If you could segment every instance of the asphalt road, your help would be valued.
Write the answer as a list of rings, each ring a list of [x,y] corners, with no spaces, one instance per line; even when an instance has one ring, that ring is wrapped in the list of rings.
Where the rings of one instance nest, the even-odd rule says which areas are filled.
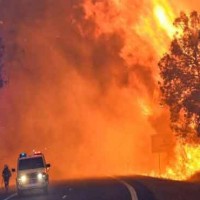
[[[107,178],[109,179],[97,179],[69,181],[51,182],[49,189],[49,194],[45,195],[40,191],[31,191],[27,192],[23,197],[18,197],[14,188],[11,189],[7,194],[2,191],[0,195],[0,200],[16,200],[21,199],[36,200],[59,200],[63,199],[70,200],[138,200],[137,196],[133,186],[126,181],[122,179]],[[148,189],[134,181],[135,186],[141,191],[143,195],[140,199],[154,200],[154,199]]]
[[[189,200],[200,200],[200,183],[195,183],[179,181],[175,181],[155,178],[145,177],[120,177],[118,178],[92,179],[88,180],[64,181],[54,182],[50,182],[49,193],[48,195],[44,195],[41,191],[36,191],[28,192],[22,197],[17,196],[15,188],[11,188],[9,192],[7,193],[0,191],[0,200],[20,200],[18,199],[27,200],[91,200]]]

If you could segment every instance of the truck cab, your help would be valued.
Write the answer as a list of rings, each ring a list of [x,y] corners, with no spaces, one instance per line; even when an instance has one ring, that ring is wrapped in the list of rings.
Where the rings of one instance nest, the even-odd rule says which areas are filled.
[[[28,155],[25,153],[21,153],[19,156],[17,164],[17,176],[16,181],[17,191],[18,195],[22,195],[24,191],[29,190],[38,189],[42,189],[44,193],[48,193],[49,178],[48,171],[49,167],[50,169],[50,164],[46,164],[45,158],[43,154],[40,152],[36,152],[32,155]]]

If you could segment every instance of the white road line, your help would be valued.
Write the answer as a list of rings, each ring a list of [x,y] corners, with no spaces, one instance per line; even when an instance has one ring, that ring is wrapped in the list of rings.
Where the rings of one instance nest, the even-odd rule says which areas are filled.
[[[126,182],[122,180],[117,179],[119,182],[126,186],[126,187],[129,191],[131,195],[131,199],[134,200],[138,200],[138,198],[135,190],[133,186],[132,186]]]
[[[109,176],[112,178],[116,180],[125,186],[126,186],[126,187],[129,191],[131,196],[131,200],[138,200],[137,194],[133,186],[132,186],[123,180],[117,178],[112,176]]]
[[[17,196],[17,193],[15,193],[11,195],[4,199],[2,200],[9,200],[14,197]]]

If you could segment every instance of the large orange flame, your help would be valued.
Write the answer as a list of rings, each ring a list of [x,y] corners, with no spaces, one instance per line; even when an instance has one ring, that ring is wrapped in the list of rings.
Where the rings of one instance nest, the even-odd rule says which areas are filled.
[[[165,172],[161,174],[162,177],[170,179],[180,180],[184,180],[189,179],[197,172],[199,172],[200,168],[200,164],[199,161],[200,157],[199,155],[200,151],[200,147],[198,145],[186,144],[177,143],[175,150],[175,162],[171,163],[171,165],[167,167]]]
[[[97,36],[103,33],[122,32],[125,39],[125,44],[120,55],[127,63],[130,66],[135,63],[139,63],[142,65],[149,65],[149,59],[154,51],[156,56],[154,61],[157,61],[168,49],[170,42],[177,31],[173,25],[173,21],[178,14],[172,4],[167,0],[154,0],[147,3],[146,9],[140,10],[140,4],[136,2],[133,4],[128,0],[124,1],[116,0],[109,0],[106,4],[100,1],[94,5],[90,0],[85,0],[84,7],[86,11],[86,18],[93,17],[97,25],[96,36]],[[163,172],[161,176],[163,177],[175,179],[185,179],[189,177],[194,173],[200,169],[200,165],[198,159],[200,152],[200,148],[189,144],[182,144],[178,140],[175,149],[175,158],[171,164],[166,168],[166,172]],[[152,100],[144,95],[138,98],[138,103],[144,116],[148,117],[155,114],[155,108],[152,104]],[[158,72],[156,68],[153,69],[155,83],[159,79]],[[142,40],[149,45],[141,46],[141,41],[137,45],[137,39]],[[152,62],[152,66],[156,66],[156,62]],[[138,45],[138,49],[134,48]],[[136,11],[133,14],[132,10]],[[135,17],[137,14],[138,18]]]
[[[175,19],[175,15],[173,11],[168,2],[164,0],[165,1],[154,0],[154,14],[157,19],[160,26],[160,27],[164,29],[164,30],[170,38],[171,39],[173,38],[173,34],[174,36],[176,30],[174,26],[173,25],[173,20]]]

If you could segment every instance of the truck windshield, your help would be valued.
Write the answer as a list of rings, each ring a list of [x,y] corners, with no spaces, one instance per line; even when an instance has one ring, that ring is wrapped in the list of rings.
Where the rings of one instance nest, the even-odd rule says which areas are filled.
[[[42,157],[34,157],[36,158],[31,158],[23,159],[19,160],[19,162],[18,169],[21,170],[34,169],[39,168],[43,168],[45,167],[44,164]]]

